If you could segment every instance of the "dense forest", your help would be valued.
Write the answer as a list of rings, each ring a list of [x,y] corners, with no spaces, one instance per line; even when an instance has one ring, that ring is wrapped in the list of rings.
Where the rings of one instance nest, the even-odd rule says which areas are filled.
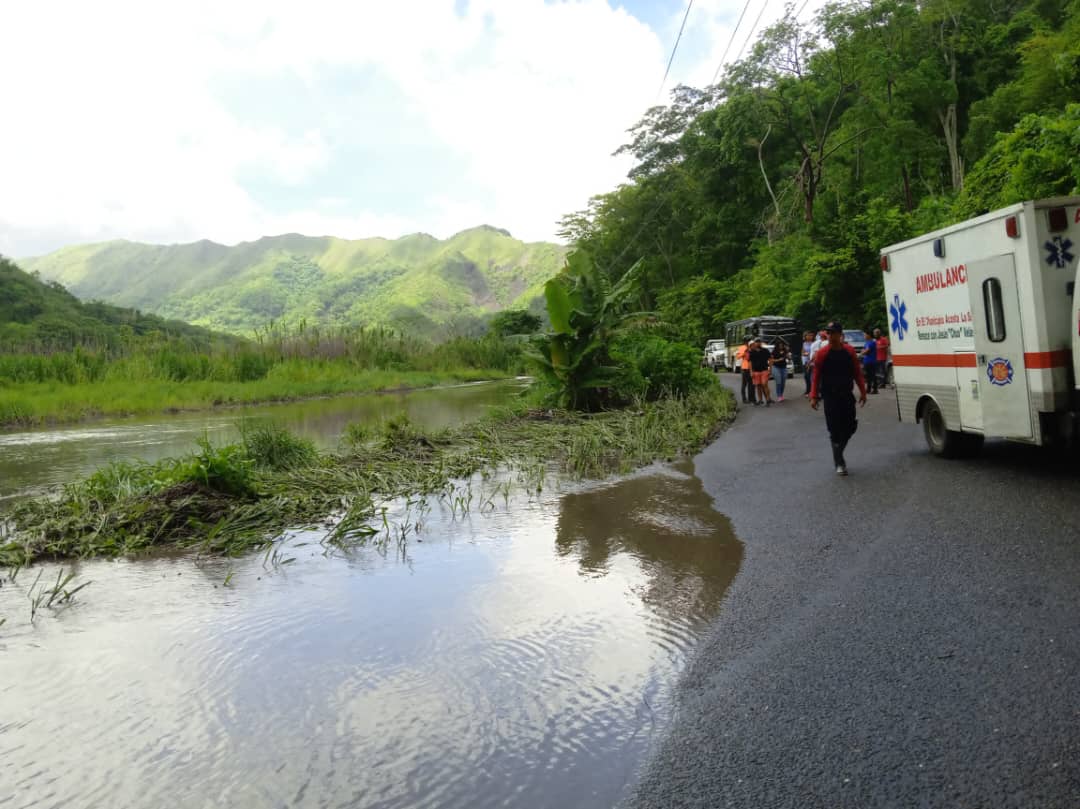
[[[761,34],[748,57],[726,69],[719,83],[703,90],[682,86],[673,91],[670,104],[649,109],[620,150],[636,159],[627,184],[591,200],[588,209],[563,218],[562,233],[615,280],[640,258],[644,304],[660,313],[675,337],[699,345],[729,319],[766,313],[795,316],[809,326],[840,316],[855,326],[884,323],[878,251],[886,245],[1020,200],[1074,193],[1080,184],[1080,7],[1055,0],[874,0],[826,5],[813,20],[800,21],[791,6],[781,21]]]
[[[19,352],[41,353],[85,349],[115,354],[122,352],[134,343],[150,341],[160,342],[181,341],[202,349],[218,344],[234,344],[240,341],[183,322],[168,320],[133,309],[113,306],[99,302],[82,302],[56,282],[47,283],[23,270],[0,255],[0,353]]]

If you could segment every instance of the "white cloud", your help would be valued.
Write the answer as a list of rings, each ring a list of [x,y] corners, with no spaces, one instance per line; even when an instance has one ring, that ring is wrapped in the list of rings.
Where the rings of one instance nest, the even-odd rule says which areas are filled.
[[[536,0],[473,0],[459,17],[451,0],[391,3],[276,0],[241,2],[162,3],[103,0],[94,3],[41,1],[0,5],[0,75],[6,76],[0,106],[0,251],[23,254],[70,241],[119,237],[157,241],[180,241],[206,237],[230,243],[284,230],[354,237],[422,230],[442,235],[486,221],[531,239],[552,238],[557,218],[624,179],[627,163],[610,156],[628,128],[653,101],[671,43],[668,31],[659,35],[629,14],[601,0],[547,3]],[[248,121],[213,94],[214,81],[293,76],[313,90],[344,69],[368,68],[396,90],[370,101],[365,115],[377,121],[381,104],[396,104],[422,123],[420,131],[400,133],[400,142],[434,145],[456,158],[458,171],[469,183],[434,185],[423,199],[388,210],[378,197],[320,201],[319,174],[333,164],[338,144],[317,121],[290,121],[287,107],[279,112],[288,127]],[[730,31],[721,20],[739,0],[702,0],[689,25],[716,41],[705,57],[673,69],[673,81],[708,78]],[[311,202],[268,198],[244,185],[254,175],[287,189],[309,189]]]

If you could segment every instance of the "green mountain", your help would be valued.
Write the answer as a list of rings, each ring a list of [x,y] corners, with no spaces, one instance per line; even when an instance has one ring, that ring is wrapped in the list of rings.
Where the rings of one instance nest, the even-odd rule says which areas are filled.
[[[84,303],[55,282],[47,283],[23,270],[0,255],[0,352],[13,351],[64,350],[80,347],[103,349],[122,347],[142,337],[153,338],[181,339],[200,346],[210,345],[223,337],[200,327],[98,302]],[[237,338],[227,338],[230,343]]]
[[[432,336],[477,330],[489,314],[507,308],[526,308],[539,299],[543,283],[561,269],[566,249],[551,243],[522,243],[503,230],[481,225],[442,241],[423,233],[392,240],[378,238],[355,240],[285,234],[229,247],[208,241],[164,246],[118,241],[68,247],[45,256],[21,260],[23,267],[62,284],[81,299],[98,299],[233,333],[248,333],[273,321],[282,324],[391,325],[413,333]]]

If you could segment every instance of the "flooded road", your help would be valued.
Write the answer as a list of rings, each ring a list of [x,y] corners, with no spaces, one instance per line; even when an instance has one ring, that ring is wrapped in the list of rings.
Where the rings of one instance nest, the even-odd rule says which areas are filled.
[[[0,591],[0,752],[3,807],[299,806],[304,807],[609,807],[617,801],[669,715],[672,686],[696,640],[715,615],[742,559],[742,547],[687,465],[652,470],[613,482],[501,499],[491,513],[456,517],[436,502],[403,552],[368,548],[326,558],[316,535],[300,533],[273,557],[197,560],[193,556],[80,563],[75,583],[92,580],[71,605],[42,611],[30,624],[29,570]]]
[[[335,397],[291,403],[97,422],[87,425],[0,434],[0,507],[14,496],[40,493],[86,475],[115,459],[153,461],[184,454],[195,448],[196,441],[204,435],[218,445],[236,439],[241,421],[271,422],[314,441],[321,449],[334,447],[347,425],[354,422],[377,422],[404,413],[415,423],[433,430],[479,418],[492,406],[504,404],[522,390],[524,382],[513,380],[503,382],[481,383],[406,392]]]

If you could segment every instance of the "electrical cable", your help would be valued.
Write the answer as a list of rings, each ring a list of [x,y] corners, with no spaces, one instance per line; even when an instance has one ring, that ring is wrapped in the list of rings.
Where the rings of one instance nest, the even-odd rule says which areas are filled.
[[[747,0],[744,6],[734,30],[733,31],[722,57],[710,84],[715,84],[718,77],[737,34],[743,20],[752,0]]]
[[[768,5],[768,0],[766,0],[759,13],[745,40],[743,45],[734,61],[738,63],[741,59],[749,43],[761,20]]]
[[[664,74],[661,84],[657,92],[657,98],[659,98],[663,91],[685,28],[688,17],[693,5],[694,0],[689,0],[685,13],[666,68]]]

